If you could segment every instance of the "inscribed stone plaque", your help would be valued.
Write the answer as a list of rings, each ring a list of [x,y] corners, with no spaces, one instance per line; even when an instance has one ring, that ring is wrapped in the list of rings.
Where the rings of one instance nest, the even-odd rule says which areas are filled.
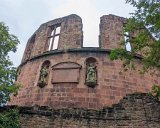
[[[52,79],[52,83],[78,83],[79,81],[79,75],[81,66],[79,64],[71,62],[65,62],[57,64],[52,67],[53,72]]]

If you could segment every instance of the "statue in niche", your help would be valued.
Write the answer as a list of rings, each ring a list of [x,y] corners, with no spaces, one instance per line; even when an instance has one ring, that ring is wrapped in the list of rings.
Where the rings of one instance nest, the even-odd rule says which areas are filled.
[[[46,65],[45,65],[41,68],[40,72],[40,76],[38,84],[40,87],[45,87],[43,86],[47,85],[48,75],[48,71],[49,73],[48,68],[50,68]]]
[[[96,85],[97,80],[97,76],[96,72],[97,74],[96,67],[93,63],[89,63],[91,64],[88,64],[87,68],[86,77],[86,81],[87,85],[93,85],[91,86]]]

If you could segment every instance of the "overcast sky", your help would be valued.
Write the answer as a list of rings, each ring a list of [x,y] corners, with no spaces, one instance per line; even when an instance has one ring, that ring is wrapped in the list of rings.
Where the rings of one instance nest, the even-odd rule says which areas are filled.
[[[36,31],[41,24],[50,20],[61,17],[71,14],[76,14],[80,16],[82,18],[84,35],[84,46],[98,46],[99,24],[101,15],[105,15],[112,14],[124,17],[129,17],[129,13],[133,12],[133,7],[127,4],[125,4],[125,0],[0,0],[0,21],[1,21],[5,22],[8,27],[9,25],[10,31],[10,32],[18,37],[20,41],[20,44],[18,45],[18,49],[16,53],[11,55],[11,58],[14,63],[15,66],[18,66],[20,64],[22,57],[27,41],[32,34]]]

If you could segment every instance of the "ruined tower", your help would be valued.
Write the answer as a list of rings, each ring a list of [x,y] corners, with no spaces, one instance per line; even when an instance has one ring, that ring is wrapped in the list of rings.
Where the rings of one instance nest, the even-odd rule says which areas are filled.
[[[82,20],[78,15],[73,14],[68,16],[56,19],[43,24],[38,28],[28,41],[19,69],[17,81],[21,86],[17,96],[12,98],[11,105],[26,106],[32,106],[36,105],[43,106],[48,106],[52,108],[74,108],[99,109],[117,103],[127,94],[131,94],[135,92],[148,92],[153,84],[160,84],[160,80],[158,77],[148,74],[142,75],[137,71],[130,71],[119,74],[123,67],[121,61],[111,61],[109,58],[110,51],[115,48],[120,47],[118,43],[124,40],[123,27],[125,20],[124,18],[112,15],[105,15],[101,17],[100,22],[99,47],[83,47],[83,39]],[[139,61],[137,58],[137,66],[141,67]]]

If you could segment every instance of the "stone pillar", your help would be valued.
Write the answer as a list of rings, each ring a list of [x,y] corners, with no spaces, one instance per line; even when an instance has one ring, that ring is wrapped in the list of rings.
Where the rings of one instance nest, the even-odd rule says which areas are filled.
[[[123,30],[123,26],[125,19],[125,18],[120,17],[112,15],[105,15],[100,18],[100,47],[102,48],[109,49],[113,49],[119,47],[120,47],[119,42],[123,41],[124,39]]]
[[[78,16],[74,14],[63,18],[63,20],[61,24],[61,29],[59,42],[58,49],[62,49],[81,48],[83,41],[82,25],[82,19]]]

